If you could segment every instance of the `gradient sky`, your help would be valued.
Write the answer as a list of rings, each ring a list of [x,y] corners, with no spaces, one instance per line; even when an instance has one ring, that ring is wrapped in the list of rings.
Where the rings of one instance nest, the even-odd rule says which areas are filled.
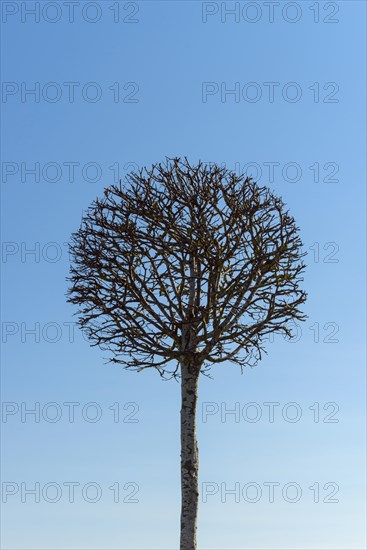
[[[364,316],[365,90],[365,5],[364,1],[331,2],[199,2],[193,1],[75,2],[72,22],[70,4],[58,0],[38,3],[39,16],[26,13],[36,2],[2,2],[3,153],[2,158],[2,264],[3,272],[2,331],[3,350],[2,373],[2,547],[7,550],[64,549],[166,550],[178,548],[180,499],[179,462],[180,387],[175,381],[163,382],[155,372],[133,373],[106,364],[106,353],[90,347],[78,330],[73,331],[75,308],[66,302],[68,259],[65,245],[91,201],[130,168],[162,160],[166,155],[222,163],[235,170],[244,169],[282,196],[298,223],[308,255],[304,286],[310,295],[305,307],[308,317],[294,343],[277,336],[257,368],[241,371],[228,363],[213,367],[212,379],[201,378],[198,420],[201,495],[198,538],[199,549],[363,549],[364,542]],[[76,482],[74,502],[69,502],[71,482]],[[27,490],[39,487],[39,502]],[[269,497],[270,482],[275,484],[274,503]],[[40,420],[25,410],[40,409]],[[72,408],[74,402],[74,423],[67,416]],[[40,97],[25,92],[33,88]],[[274,422],[268,419],[274,406]]]

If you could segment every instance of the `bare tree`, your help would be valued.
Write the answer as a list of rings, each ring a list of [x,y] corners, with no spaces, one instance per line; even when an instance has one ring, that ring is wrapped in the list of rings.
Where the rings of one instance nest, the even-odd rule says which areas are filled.
[[[291,338],[290,321],[305,319],[299,307],[307,297],[299,285],[304,267],[298,228],[280,198],[243,175],[239,176],[225,168],[201,163],[193,167],[186,159],[175,158],[129,175],[125,185],[112,186],[104,190],[104,197],[96,200],[84,215],[80,229],[73,236],[71,247],[73,261],[71,269],[69,301],[79,305],[79,324],[86,332],[92,343],[112,352],[111,361],[139,371],[148,368],[156,368],[162,377],[174,377],[181,380],[182,395],[181,414],[181,479],[182,501],[180,550],[195,550],[198,500],[198,449],[196,435],[196,413],[199,374],[207,374],[213,364],[230,361],[240,366],[253,365],[261,358],[266,337],[270,333],[284,333]]]

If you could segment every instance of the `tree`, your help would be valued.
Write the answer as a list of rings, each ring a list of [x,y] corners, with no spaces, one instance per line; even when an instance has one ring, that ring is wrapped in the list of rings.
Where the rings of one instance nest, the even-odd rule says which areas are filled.
[[[199,375],[208,373],[211,366],[228,360],[242,367],[255,364],[261,358],[266,337],[271,333],[282,333],[291,338],[290,321],[305,319],[299,307],[306,300],[306,294],[299,286],[304,267],[298,228],[280,198],[243,175],[239,176],[225,168],[200,163],[193,167],[187,159],[174,158],[128,175],[125,183],[105,188],[104,198],[97,198],[84,215],[80,229],[73,236],[71,245],[72,261],[68,301],[79,305],[79,324],[93,344],[112,352],[111,361],[139,371],[153,367],[165,378],[173,377],[181,380],[181,487],[182,497],[180,550],[195,550],[198,500],[198,449],[196,435],[196,411]]]

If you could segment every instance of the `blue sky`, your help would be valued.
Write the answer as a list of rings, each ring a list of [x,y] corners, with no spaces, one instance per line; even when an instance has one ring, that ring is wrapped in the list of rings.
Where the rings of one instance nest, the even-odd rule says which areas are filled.
[[[295,343],[277,337],[268,347],[269,353],[257,367],[243,372],[227,363],[212,368],[213,379],[201,379],[198,425],[201,494],[198,541],[200,549],[365,549],[364,532],[364,318],[365,134],[365,2],[275,2],[273,22],[268,2],[227,2],[165,1],[75,3],[73,23],[67,2],[46,2],[2,2],[2,195],[2,266],[3,270],[2,319],[2,427],[2,544],[5,549],[81,549],[166,550],[178,547],[180,494],[179,477],[179,384],[161,381],[156,372],[131,373],[105,363],[106,354],[90,346],[72,325],[74,308],[65,301],[68,260],[65,244],[91,201],[131,167],[163,160],[166,155],[222,163],[235,170],[240,166],[281,195],[297,221],[308,254],[304,286],[310,295],[305,307],[308,316]],[[269,483],[274,483],[274,503],[269,497]],[[25,410],[39,408],[39,419]],[[74,481],[74,502],[69,502]],[[268,419],[273,407],[274,423]]]

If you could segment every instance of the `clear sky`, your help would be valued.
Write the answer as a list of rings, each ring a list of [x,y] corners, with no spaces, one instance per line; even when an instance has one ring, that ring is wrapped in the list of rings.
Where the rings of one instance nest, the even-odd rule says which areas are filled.
[[[74,326],[73,308],[65,299],[68,259],[65,245],[91,201],[130,168],[162,160],[166,155],[222,163],[235,170],[243,169],[282,196],[298,223],[308,255],[304,286],[310,295],[305,308],[308,317],[294,343],[277,336],[260,365],[241,374],[238,368],[224,363],[212,369],[213,379],[201,379],[198,419],[201,494],[198,539],[200,549],[365,549],[364,532],[364,301],[365,114],[365,1],[328,2],[199,2],[195,1],[55,2],[2,2],[2,106],[3,123],[2,187],[3,349],[2,374],[2,489],[3,549],[77,549],[166,550],[178,548],[180,497],[179,464],[179,386],[175,381],[162,382],[156,372],[133,373],[106,364],[106,354],[90,346]]]

